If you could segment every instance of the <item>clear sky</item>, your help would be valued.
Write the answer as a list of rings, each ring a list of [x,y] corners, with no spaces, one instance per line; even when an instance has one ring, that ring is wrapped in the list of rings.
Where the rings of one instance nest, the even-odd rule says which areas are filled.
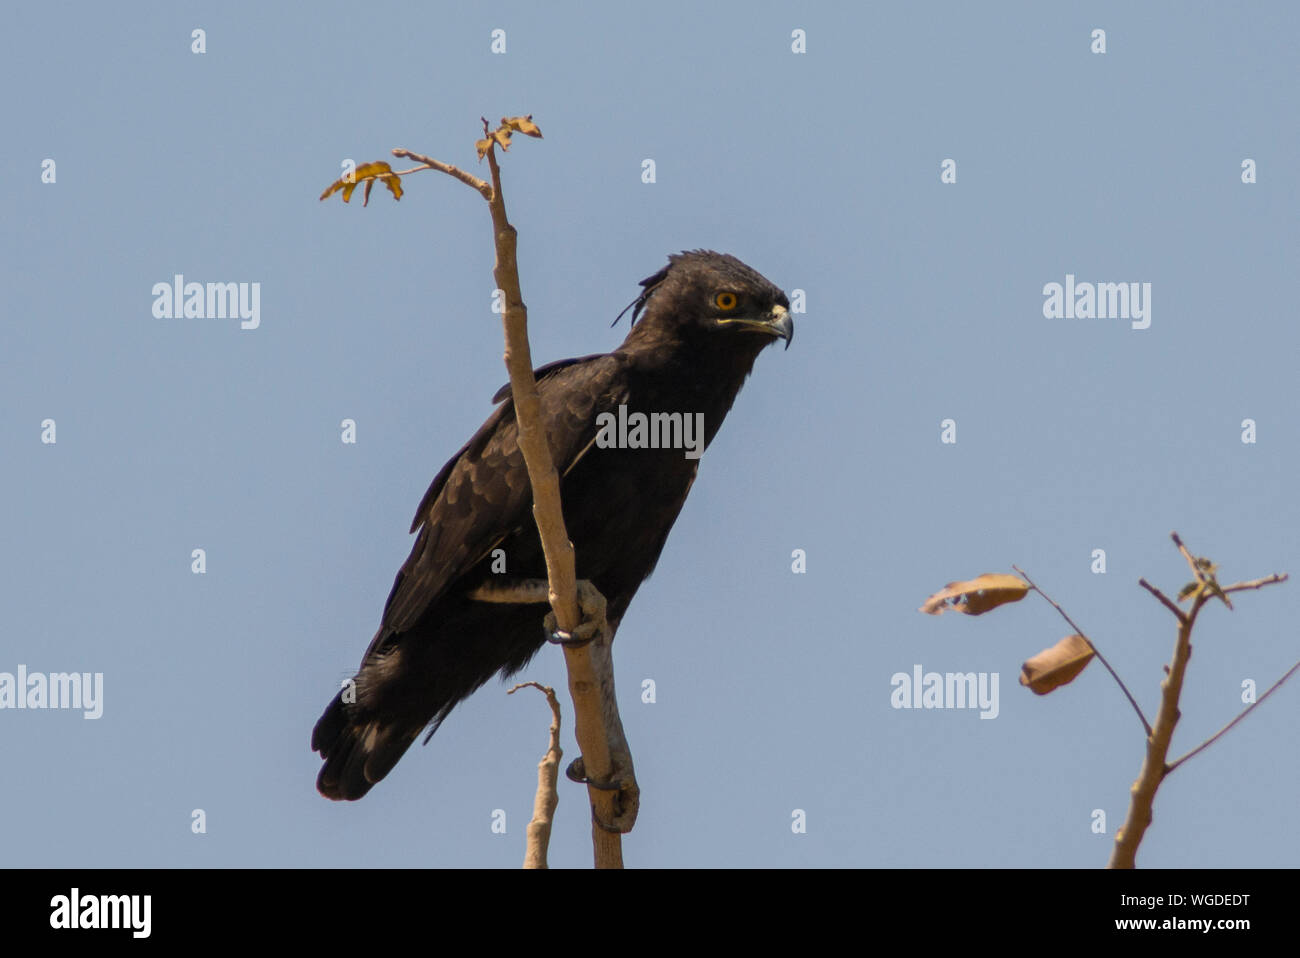
[[[428,480],[485,418],[504,375],[487,206],[470,189],[432,172],[406,178],[404,198],[318,202],[346,158],[365,163],[402,146],[472,167],[479,117],[533,113],[546,139],[517,141],[503,163],[536,362],[614,349],[627,330],[609,323],[671,252],[699,246],[732,253],[805,302],[792,348],[765,352],[712,447],[655,573],[634,600],[615,645],[621,706],[644,798],[626,862],[646,866],[1102,866],[1143,756],[1141,725],[1099,666],[1045,699],[1017,685],[1020,662],[1072,630],[1037,596],[983,618],[921,616],[916,607],[946,582],[1019,565],[1068,610],[1154,714],[1174,637],[1171,616],[1136,584],[1141,575],[1173,594],[1190,576],[1168,533],[1218,562],[1224,582],[1300,569],[1296,316],[1298,108],[1296,4],[767,4],[578,4],[25,4],[11,10],[0,38],[5,184],[1,406],[0,673],[102,672],[102,712],[0,709],[2,863],[23,866],[518,866],[548,719],[543,700],[488,683],[360,803],[330,803],[315,793],[311,727],[371,639]],[[1300,866],[1299,679],[1165,782],[1138,863],[1163,866]],[[1191,749],[1242,709],[1243,682],[1264,689],[1300,657],[1295,580],[1205,610],[1198,627],[1173,753]],[[996,718],[968,709],[893,709],[891,677],[915,668],[999,676]],[[155,284],[259,283],[258,321],[155,317]],[[1136,283],[1147,320],[1045,316],[1050,284]],[[590,862],[585,795],[564,784],[550,858],[563,867]],[[526,676],[563,686],[562,655],[545,649]]]

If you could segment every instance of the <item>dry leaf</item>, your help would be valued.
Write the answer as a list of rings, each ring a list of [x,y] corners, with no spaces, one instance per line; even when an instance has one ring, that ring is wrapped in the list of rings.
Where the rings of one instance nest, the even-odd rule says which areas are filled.
[[[1052,647],[1041,652],[1023,664],[1020,683],[1040,696],[1071,682],[1087,665],[1096,654],[1084,636],[1076,634],[1064,638]]]
[[[485,157],[494,144],[500,145],[503,151],[508,151],[511,144],[511,138],[514,132],[520,132],[526,135],[541,138],[542,134],[536,124],[532,122],[532,114],[524,116],[503,117],[500,126],[496,129],[488,133],[486,139],[476,140],[475,147],[480,161]]]
[[[1028,584],[1015,575],[998,573],[982,575],[973,580],[949,583],[945,588],[928,598],[919,610],[928,614],[937,615],[951,608],[969,615],[979,615],[1003,604],[1018,601],[1024,597],[1030,588]]]
[[[542,134],[540,130],[532,120],[532,114],[524,116],[519,116],[507,118],[503,118],[502,124],[510,129],[533,137],[542,138]]]
[[[403,190],[400,183],[400,177],[392,171],[388,163],[381,161],[363,164],[355,169],[353,178],[349,181],[342,177],[334,182],[321,194],[320,199],[325,200],[335,192],[342,191],[343,201],[348,203],[358,183],[365,182],[363,206],[367,204],[371,187],[376,179],[383,182],[392,194],[395,200],[400,200]]]

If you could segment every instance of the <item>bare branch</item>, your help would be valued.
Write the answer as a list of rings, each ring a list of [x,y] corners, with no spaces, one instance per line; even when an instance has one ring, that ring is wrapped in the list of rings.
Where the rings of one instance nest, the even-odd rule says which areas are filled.
[[[1203,743],[1168,765],[1165,774],[1167,775],[1183,763],[1209,746],[1248,715],[1285,682],[1300,668],[1300,662],[1297,662],[1255,702],[1250,705],[1231,721]]]
[[[400,171],[397,175],[404,175],[424,169],[431,169],[446,173],[478,191],[489,203],[493,202],[493,189],[488,183],[462,170],[455,166],[405,149],[395,148],[391,151],[394,156],[407,158],[422,164],[423,166],[404,171]]]
[[[507,694],[512,694],[520,688],[531,687],[538,689],[546,695],[552,714],[547,751],[538,765],[538,784],[535,796],[533,816],[527,827],[526,853],[523,868],[528,869],[548,869],[547,854],[554,813],[558,803],[557,781],[560,763],[563,753],[560,743],[561,709],[553,688],[530,681],[517,684],[510,689]]]
[[[1165,605],[1174,615],[1180,623],[1186,620],[1186,614],[1174,603],[1169,599],[1157,588],[1152,585],[1144,578],[1139,578],[1139,585],[1146,589]]]
[[[558,479],[540,414],[540,399],[536,385],[527,334],[527,311],[522,299],[517,266],[517,233],[507,219],[495,146],[490,144],[486,154],[493,182],[486,193],[492,217],[496,255],[494,279],[506,298],[503,319],[506,343],[504,358],[509,373],[518,429],[518,443],[528,470],[534,501],[533,510],[546,560],[550,601],[560,630],[572,634],[580,624],[574,551],[564,525]],[[590,781],[603,784],[611,779],[612,763],[600,695],[607,686],[593,666],[591,645],[564,649],[575,713],[575,732]],[[598,826],[600,822],[616,822],[619,791],[587,786],[593,813],[592,836],[596,868],[622,868],[621,835]]]
[[[1258,579],[1233,584],[1229,586],[1223,587],[1221,591],[1228,593],[1250,589],[1258,589],[1268,585],[1287,581],[1289,574],[1279,574],[1275,573],[1269,576]]]
[[[1205,582],[1205,576],[1196,559],[1191,554],[1176,531],[1171,533],[1172,540],[1189,565],[1197,582]]]
[[[1147,738],[1147,752],[1137,780],[1132,787],[1130,805],[1124,824],[1118,829],[1108,868],[1136,868],[1136,852],[1144,835],[1152,820],[1152,808],[1155,795],[1167,772],[1166,760],[1171,739],[1180,715],[1178,704],[1181,693],[1186,666],[1191,654],[1190,637],[1199,609],[1213,597],[1199,592],[1191,609],[1180,622],[1173,657],[1162,685],[1162,698],[1155,725]]]
[[[1057,610],[1076,633],[1084,638],[1092,648],[1098,659],[1112,676],[1123,692],[1135,711],[1147,735],[1151,735],[1151,727],[1137,702],[1126,686],[1098,648],[1064,611],[1062,607],[1038,587],[1028,575],[1017,566],[1013,565],[1013,569],[1023,577],[1033,590],[1037,592]]]

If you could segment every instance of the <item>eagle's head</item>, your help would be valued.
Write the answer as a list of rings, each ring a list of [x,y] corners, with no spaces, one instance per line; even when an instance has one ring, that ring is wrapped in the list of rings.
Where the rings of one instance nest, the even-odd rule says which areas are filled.
[[[755,355],[776,338],[784,339],[788,348],[794,332],[786,294],[763,276],[731,255],[705,250],[695,250],[669,256],[669,265],[640,283],[644,290],[632,305],[634,331],[628,335],[630,342],[641,329],[641,336],[669,335],[699,343],[708,343]]]

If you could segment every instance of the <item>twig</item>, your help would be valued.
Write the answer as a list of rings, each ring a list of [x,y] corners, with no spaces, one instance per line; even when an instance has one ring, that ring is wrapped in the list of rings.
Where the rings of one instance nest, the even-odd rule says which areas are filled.
[[[489,203],[493,202],[493,188],[486,182],[462,170],[457,167],[412,151],[399,148],[395,148],[391,151],[393,155],[410,159],[422,164],[421,167],[399,172],[398,175],[403,175],[427,168],[443,172],[455,178],[477,190]]]
[[[1180,552],[1188,563],[1198,583],[1203,583],[1205,580],[1205,576],[1199,564],[1184,544],[1178,533],[1175,531],[1171,533],[1171,538]]]
[[[1183,763],[1209,746],[1243,719],[1294,674],[1300,667],[1300,661],[1298,661],[1260,697],[1226,725],[1203,743],[1168,765],[1165,771],[1166,776]]]
[[[1222,587],[1221,591],[1227,593],[1252,589],[1258,589],[1268,585],[1283,582],[1289,578],[1289,574],[1279,574],[1275,573],[1269,576],[1245,582],[1236,583],[1226,587]]]
[[[1146,589],[1165,605],[1174,615],[1181,622],[1186,619],[1186,614],[1180,609],[1157,588],[1152,585],[1144,578],[1139,578],[1139,585]]]
[[[528,869],[548,869],[547,852],[554,814],[558,801],[557,783],[560,761],[563,754],[560,743],[561,709],[553,688],[532,681],[516,684],[506,694],[514,694],[518,689],[532,686],[545,694],[552,713],[552,720],[549,730],[548,749],[538,765],[538,784],[535,796],[533,816],[527,827],[526,853],[523,868]]]
[[[1099,660],[1116,681],[1135,711],[1144,728],[1145,733],[1150,736],[1152,728],[1135,699],[1121,679],[1096,646],[1065,612],[1062,607],[1038,587],[1028,575],[1017,566],[1013,565],[1013,569],[1023,577],[1033,590],[1037,592],[1058,611],[1076,633],[1085,639],[1096,655]]]

